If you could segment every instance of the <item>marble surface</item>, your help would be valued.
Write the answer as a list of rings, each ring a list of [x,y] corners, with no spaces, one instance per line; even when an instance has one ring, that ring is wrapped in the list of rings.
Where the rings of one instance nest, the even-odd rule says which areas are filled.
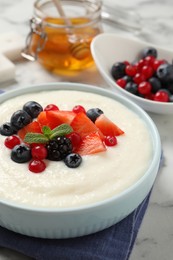
[[[161,138],[165,158],[163,166],[158,176],[153,190],[148,209],[137,237],[136,242],[130,260],[173,260],[173,191],[172,187],[173,179],[173,162],[172,158],[173,150],[173,120],[171,115],[165,115],[149,114],[157,125]],[[154,0],[123,0],[120,4],[118,0],[105,0],[106,4],[115,5],[120,5],[125,12],[131,11],[136,13],[135,20],[140,14],[141,31],[137,31],[117,25],[111,25],[104,24],[104,31],[115,32],[126,35],[138,37],[138,38],[170,49],[173,48],[173,0],[158,1]],[[82,82],[101,86],[106,88],[108,87],[96,69],[94,68],[85,73],[81,73],[81,75],[75,78],[64,78],[55,76],[50,74],[46,71],[36,62],[33,63],[22,60],[15,62],[16,68],[16,76],[15,81],[0,84],[0,89],[8,90],[14,88],[21,88],[28,85],[46,82],[63,81],[67,81]],[[25,37],[29,30],[28,23],[29,18],[32,16],[33,0],[20,0],[16,1],[12,0],[0,0],[0,33],[15,31]],[[27,260],[29,258],[10,250],[6,249],[0,248],[0,259],[5,260],[9,259],[14,260]]]

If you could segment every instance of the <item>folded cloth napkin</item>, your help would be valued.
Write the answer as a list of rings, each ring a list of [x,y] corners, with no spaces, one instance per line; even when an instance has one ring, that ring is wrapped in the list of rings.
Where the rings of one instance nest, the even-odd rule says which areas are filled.
[[[30,237],[23,235],[15,233],[4,228],[0,227],[0,246],[12,249],[32,258],[39,260],[98,260],[125,260],[129,259],[130,254],[132,250],[135,240],[149,201],[150,193],[148,195],[140,205],[131,214],[121,221],[113,226],[97,233],[77,238],[67,239],[43,239]]]

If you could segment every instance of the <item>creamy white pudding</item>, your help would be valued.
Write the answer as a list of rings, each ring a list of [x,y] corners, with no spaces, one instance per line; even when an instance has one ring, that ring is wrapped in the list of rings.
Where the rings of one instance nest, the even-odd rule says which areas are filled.
[[[146,172],[152,157],[153,149],[150,134],[143,120],[133,112],[118,102],[110,98],[90,93],[75,91],[61,91],[47,91],[30,94],[21,95],[5,102],[0,105],[1,116],[0,125],[10,120],[11,115],[17,110],[22,108],[23,104],[32,100],[36,101],[44,107],[50,103],[54,103],[61,109],[70,110],[76,105],[82,105],[87,110],[91,108],[98,107],[103,110],[105,115],[123,130],[125,134],[117,137],[119,143],[114,147],[108,147],[105,152],[83,156],[82,164],[77,168],[73,169],[69,168],[61,161],[47,161],[47,167],[45,171],[39,174],[34,174],[28,170],[28,163],[21,164],[13,162],[10,158],[10,150],[4,144],[5,137],[0,134],[0,199],[4,199],[36,207],[51,207],[58,208],[73,207],[90,204],[108,198],[121,192],[132,185]]]

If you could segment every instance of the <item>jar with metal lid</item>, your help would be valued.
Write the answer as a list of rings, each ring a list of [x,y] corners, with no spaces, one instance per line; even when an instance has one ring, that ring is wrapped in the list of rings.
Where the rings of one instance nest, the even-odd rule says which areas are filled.
[[[56,8],[53,1],[49,0],[37,0],[34,5],[34,15],[30,22],[31,30],[26,41],[26,48],[23,50],[22,55],[29,60],[38,60],[45,68],[54,73],[58,74],[69,75],[75,72],[83,70],[89,67],[93,64],[93,60],[90,49],[90,45],[93,38],[102,31],[101,20],[101,8],[102,4],[101,0],[61,0],[61,5],[64,16],[59,13]]]

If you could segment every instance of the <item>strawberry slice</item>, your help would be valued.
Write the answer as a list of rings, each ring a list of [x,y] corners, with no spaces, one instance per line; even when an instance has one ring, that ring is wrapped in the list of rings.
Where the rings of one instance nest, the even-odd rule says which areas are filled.
[[[48,126],[48,122],[46,113],[48,112],[45,111],[43,111],[38,115],[37,120],[41,127],[46,126]]]
[[[74,132],[77,132],[81,137],[82,138],[92,133],[96,133],[95,132],[99,133],[100,136],[103,140],[104,138],[101,132],[98,128],[85,114],[81,112],[81,113],[76,114],[76,115],[72,122],[71,123],[71,127],[73,128]]]
[[[124,131],[122,130],[109,119],[103,114],[102,114],[96,119],[95,124],[100,130],[104,136],[118,136],[124,134]]]
[[[93,154],[106,151],[106,148],[100,137],[99,133],[97,132],[93,132],[83,137],[81,144],[75,152],[80,154],[81,156],[86,155]]]
[[[28,134],[28,132],[35,133],[42,133],[41,128],[38,122],[36,121],[34,121],[32,122],[24,127],[25,128],[20,129],[18,132],[19,137],[23,140],[27,132]]]
[[[76,115],[77,114],[71,111],[68,111],[62,110],[60,111],[47,111],[47,119],[50,124],[51,121],[51,126],[55,125],[53,126],[55,127],[59,125],[64,123],[69,124],[71,124],[72,121]]]

